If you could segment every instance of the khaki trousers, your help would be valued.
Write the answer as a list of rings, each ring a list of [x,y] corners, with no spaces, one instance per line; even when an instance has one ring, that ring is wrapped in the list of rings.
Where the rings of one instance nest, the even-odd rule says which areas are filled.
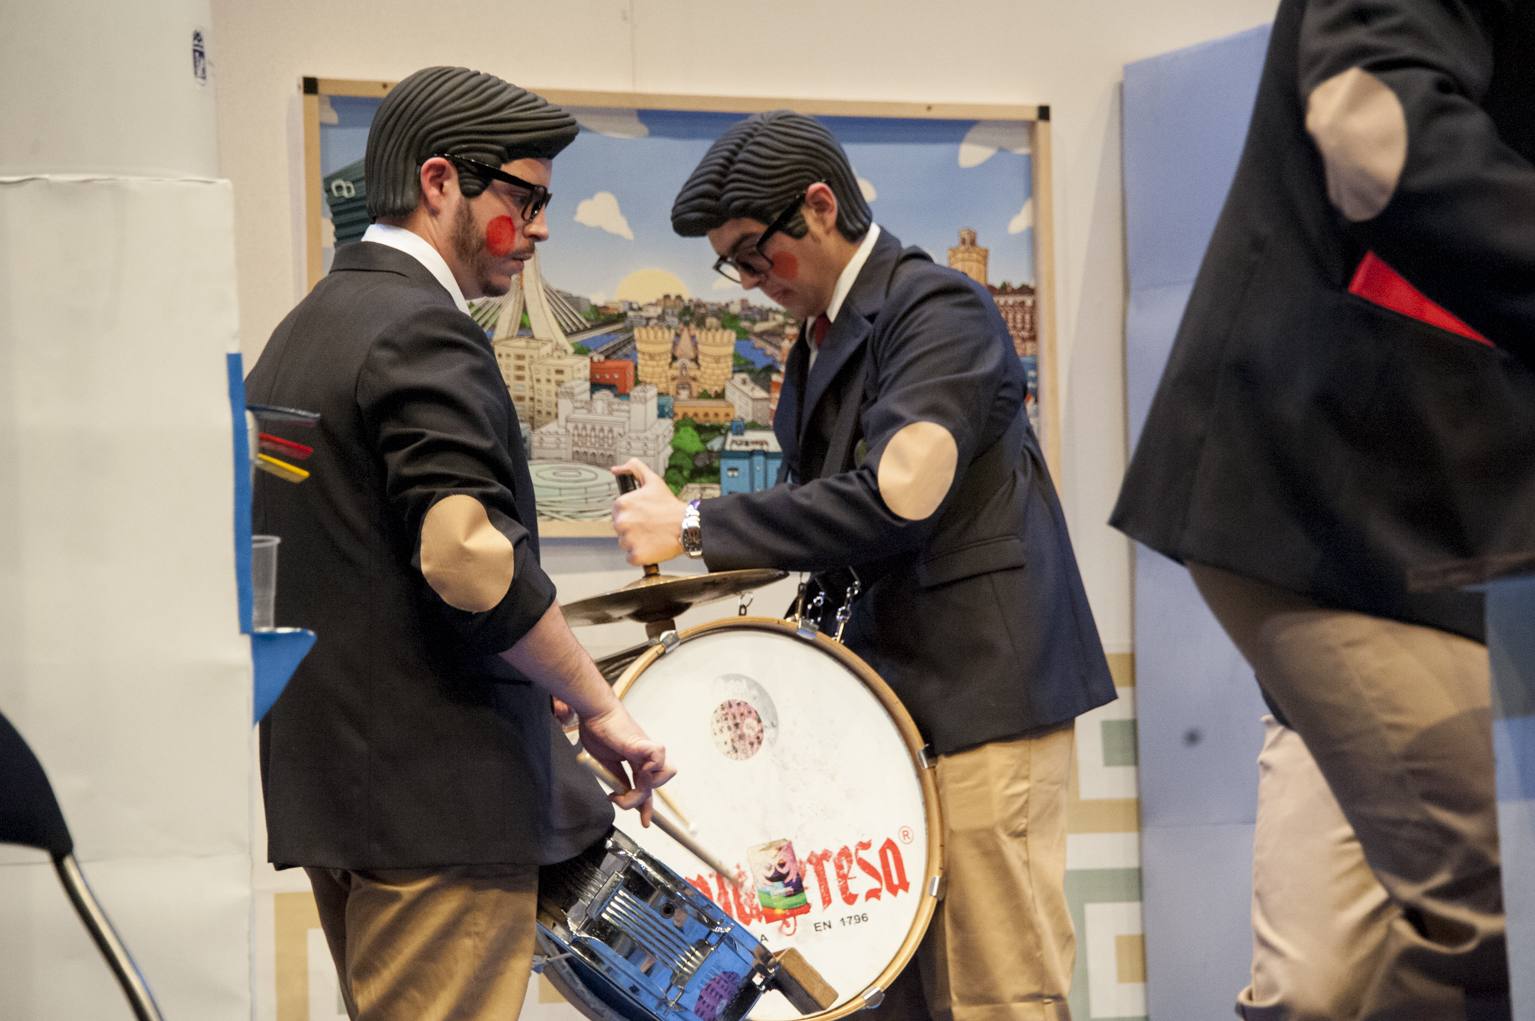
[[[930,1017],[939,1021],[1071,1021],[1067,999],[1075,957],[1075,938],[1065,894],[1066,814],[1074,728],[1069,724],[1025,737],[993,742],[938,758],[936,780],[944,824],[945,892],[915,959],[892,984],[881,1007],[856,1015],[862,1021],[910,1021]]]
[[[1489,665],[1485,646],[1443,631],[1316,605],[1299,596],[1215,569],[1190,565],[1195,583],[1289,726],[1269,721],[1262,753],[1253,870],[1254,949],[1251,983],[1238,997],[1238,1013],[1251,1021],[1369,1019],[1373,1021],[1447,1021],[1507,1017],[1507,975],[1491,746]]]
[[[349,1017],[355,1021],[514,1021],[520,1012],[529,980],[534,943],[538,870],[536,866],[461,866],[440,869],[354,871],[306,867]]]

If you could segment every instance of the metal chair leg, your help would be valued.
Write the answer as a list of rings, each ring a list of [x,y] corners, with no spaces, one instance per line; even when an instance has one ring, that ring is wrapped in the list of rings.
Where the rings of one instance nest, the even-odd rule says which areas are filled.
[[[147,985],[133,960],[123,945],[90,888],[73,854],[53,856],[53,863],[61,883],[90,935],[116,976],[133,1010],[138,1021],[163,1021],[163,1017]]]

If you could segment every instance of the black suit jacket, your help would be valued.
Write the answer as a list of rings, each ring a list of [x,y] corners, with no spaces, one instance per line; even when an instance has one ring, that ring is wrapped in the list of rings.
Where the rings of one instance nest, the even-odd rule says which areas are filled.
[[[705,559],[713,570],[765,565],[810,572],[853,567],[863,584],[845,639],[890,684],[939,754],[1053,725],[1114,699],[1114,691],[1053,487],[1024,410],[1025,378],[995,304],[980,286],[882,232],[811,367],[803,334],[790,353],[774,427],[784,451],[784,481],[770,490],[706,500],[702,508]],[[956,440],[958,470],[934,514],[916,522],[894,514],[880,493],[878,470],[889,443],[903,428],[919,421],[938,424]]]
[[[552,720],[547,693],[516,676],[494,654],[516,643],[554,599],[554,587],[539,565],[535,506],[515,413],[487,338],[416,259],[392,248],[365,242],[340,248],[333,269],[278,327],[247,380],[248,400],[321,412],[315,431],[291,436],[315,447],[309,480],[297,486],[259,474],[255,494],[255,529],[281,535],[276,613],[280,624],[314,629],[318,641],[262,724],[260,748],[271,861],[280,865],[370,868],[545,862],[566,858],[603,835],[612,810]],[[423,578],[419,554],[421,523],[433,504],[454,493],[474,497],[515,550],[514,580],[500,604],[484,612],[467,612],[446,604]]]
[[[1445,561],[1535,551],[1535,152],[1535,3],[1487,0],[1283,0],[1275,23],[1246,146],[1113,514],[1112,524],[1170,557],[1222,567],[1338,606],[1482,637],[1481,596],[1410,591],[1408,571]],[[1397,187],[1379,213],[1353,223],[1329,202],[1325,162],[1304,121],[1311,90],[1356,67],[1390,90],[1375,110],[1399,109],[1407,144]],[[1419,322],[1348,292],[1365,253],[1374,252],[1420,290],[1490,339],[1493,347]]]

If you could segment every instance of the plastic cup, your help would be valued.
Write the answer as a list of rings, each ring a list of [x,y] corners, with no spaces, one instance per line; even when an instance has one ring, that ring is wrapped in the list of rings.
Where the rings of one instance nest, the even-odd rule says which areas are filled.
[[[252,579],[252,630],[269,630],[275,627],[275,602],[278,550],[280,537],[272,535],[252,535],[251,575]]]

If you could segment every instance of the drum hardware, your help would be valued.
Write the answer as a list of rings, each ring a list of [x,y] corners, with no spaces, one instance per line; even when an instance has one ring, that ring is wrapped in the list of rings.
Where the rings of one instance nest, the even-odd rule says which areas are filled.
[[[929,895],[936,900],[940,900],[944,897],[946,876],[941,874],[932,877],[929,884]]]
[[[739,599],[737,617],[744,617],[748,615],[748,611],[754,599],[750,592],[740,594]]]
[[[741,1021],[771,985],[795,980],[765,946],[686,881],[616,828],[601,842],[569,860],[539,869],[537,951],[542,972],[570,1003],[594,1021]]]
[[[812,641],[820,630],[820,621],[825,608],[825,596],[823,591],[817,591],[806,610],[797,616],[796,625],[796,632],[800,638]]]
[[[883,989],[875,987],[866,990],[860,995],[863,1002],[862,1009],[871,1009],[879,1007],[885,998],[885,993]]]
[[[847,623],[851,616],[852,604],[861,592],[861,584],[855,573],[845,592],[843,601],[835,613],[836,629],[833,639],[840,643]]]
[[[924,745],[919,751],[919,757],[924,769],[930,770],[936,767],[937,761],[937,757],[933,750],[931,745]]]

